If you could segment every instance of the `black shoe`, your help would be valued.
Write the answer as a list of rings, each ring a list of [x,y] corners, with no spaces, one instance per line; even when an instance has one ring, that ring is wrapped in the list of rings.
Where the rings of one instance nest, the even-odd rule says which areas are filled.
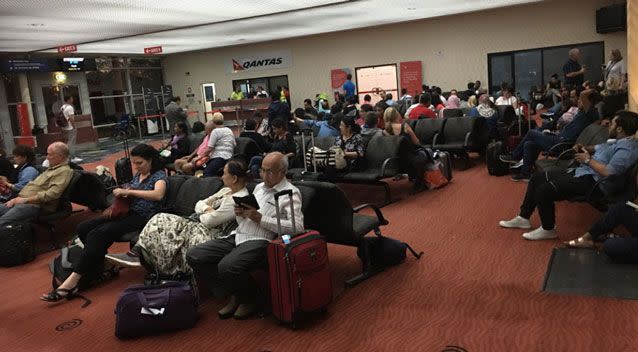
[[[516,159],[511,156],[512,155],[506,154],[504,154],[499,156],[500,161],[507,163],[514,164],[520,162],[520,159]]]
[[[522,181],[525,182],[529,182],[530,180],[530,175],[527,175],[523,173],[519,173],[512,176],[511,179],[512,180],[516,182]]]

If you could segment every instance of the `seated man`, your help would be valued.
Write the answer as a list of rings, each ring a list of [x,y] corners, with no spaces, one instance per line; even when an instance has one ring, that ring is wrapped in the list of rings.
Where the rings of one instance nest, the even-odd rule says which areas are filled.
[[[266,140],[266,138],[256,131],[257,126],[257,122],[253,118],[249,118],[245,120],[244,131],[240,133],[240,137],[250,138],[256,143],[261,153],[268,152],[271,148],[271,144]]]
[[[419,98],[419,104],[415,107],[411,109],[409,113],[407,112],[409,119],[419,119],[422,115],[426,118],[430,118],[435,119],[436,117],[436,112],[430,109],[431,101],[431,96],[427,93],[423,93]]]
[[[288,168],[287,158],[281,152],[268,153],[264,159],[260,171],[263,182],[256,186],[253,193],[260,207],[258,210],[247,205],[235,206],[235,213],[238,227],[229,237],[212,240],[191,248],[187,251],[187,261],[199,278],[213,278],[216,289],[220,288],[232,295],[229,303],[218,312],[221,319],[233,317],[243,319],[255,313],[257,309],[257,296],[258,288],[249,272],[267,265],[267,255],[266,248],[269,242],[277,237],[277,222],[274,195],[282,190],[293,190],[292,200],[295,214],[290,214],[290,198],[286,196],[280,198],[279,209],[282,231],[286,234],[295,234],[303,231],[303,215],[301,211],[301,195],[299,190],[287,181],[285,176]],[[291,216],[294,216],[296,228],[292,228]]]
[[[594,99],[592,90],[581,92],[578,102],[578,107],[579,111],[572,121],[563,128],[559,134],[545,133],[538,130],[529,130],[516,148],[512,152],[510,156],[504,155],[500,157],[502,161],[513,164],[522,164],[520,173],[511,178],[515,181],[529,181],[533,165],[541,151],[546,151],[558,143],[569,141],[574,141],[585,128],[592,123],[598,120],[598,113],[594,106]]]
[[[59,199],[69,184],[73,173],[68,164],[69,150],[66,144],[61,142],[55,142],[47,147],[47,159],[49,162],[49,168],[32,181],[22,188],[17,197],[12,199],[5,203],[0,205],[0,226],[4,226],[9,224],[23,221],[27,221],[36,217],[41,210],[49,212],[54,212],[57,208]]]
[[[627,111],[618,111],[609,126],[609,137],[615,140],[592,147],[577,145],[573,148],[577,151],[575,158],[581,165],[573,171],[554,171],[537,173],[531,178],[518,216],[510,220],[498,223],[503,227],[527,229],[532,228],[529,219],[536,207],[541,220],[542,226],[533,231],[522,234],[524,238],[530,240],[556,239],[555,228],[554,202],[580,196],[588,195],[597,182],[612,175],[622,175],[638,161],[638,141],[632,137],[638,130],[638,114]],[[605,194],[612,194],[624,186],[625,180],[610,178],[600,183],[599,188],[593,191]]]
[[[365,118],[365,122],[361,130],[361,135],[368,138],[372,138],[373,136],[382,134],[382,130],[377,127],[378,121],[378,114],[373,111],[366,113]]]
[[[339,112],[335,113],[331,113],[327,119],[322,121],[309,119],[302,119],[294,115],[294,121],[307,127],[311,127],[318,126],[319,129],[317,137],[339,137],[339,127],[343,114]]]

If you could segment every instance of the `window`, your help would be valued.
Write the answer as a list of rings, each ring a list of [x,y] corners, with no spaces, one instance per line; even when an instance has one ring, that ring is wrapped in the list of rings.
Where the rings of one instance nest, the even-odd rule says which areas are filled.
[[[131,85],[133,94],[142,94],[142,88],[151,88],[155,92],[160,92],[163,83],[162,76],[162,71],[158,69],[132,69],[128,72],[130,72]]]
[[[107,125],[119,122],[124,115],[129,113],[127,98],[122,96],[123,97],[116,97],[96,98],[90,100],[93,122],[94,126]]]
[[[42,87],[43,101],[47,118],[47,122],[53,118],[54,113],[60,109],[64,103],[64,97],[69,96],[73,96],[73,103],[76,116],[82,114],[81,104],[79,96],[79,87],[76,85],[67,85],[63,86],[46,86]]]
[[[16,103],[22,101],[20,90],[19,82],[17,74],[0,74],[0,78],[2,79],[2,83],[4,84],[6,93],[7,103]]]
[[[515,91],[519,93],[522,98],[529,99],[529,93],[532,86],[542,87],[548,82],[551,75],[557,73],[563,82],[564,76],[562,68],[568,58],[568,53],[571,48],[579,48],[581,52],[581,58],[580,63],[587,66],[587,71],[583,79],[589,80],[595,84],[602,79],[602,70],[601,66],[604,62],[604,42],[596,42],[526,50],[512,52],[488,54],[489,87],[492,94],[498,91],[502,82],[507,82],[514,86]]]
[[[86,76],[90,97],[104,96],[121,95],[126,94],[128,90],[125,70],[119,69],[116,69],[104,72],[98,71],[87,72]]]
[[[381,100],[380,95],[381,91],[392,94],[394,100],[399,99],[398,91],[397,64],[389,64],[391,65],[386,65],[363,67],[355,68],[356,84],[360,102],[362,102],[365,95],[370,94],[372,98],[370,102],[374,105]]]
[[[265,90],[269,95],[273,92],[277,90],[277,87],[289,87],[288,82],[288,78],[286,74],[282,76],[277,76],[265,77],[253,78],[237,80],[233,80],[232,85],[232,90],[234,91],[236,87],[240,87],[241,91],[243,92],[245,97],[250,98],[256,97],[257,91],[261,89]]]

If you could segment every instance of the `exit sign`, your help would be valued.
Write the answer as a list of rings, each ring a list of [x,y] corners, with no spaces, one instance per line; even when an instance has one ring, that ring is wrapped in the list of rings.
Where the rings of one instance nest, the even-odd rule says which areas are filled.
[[[144,48],[144,54],[148,54],[152,55],[153,54],[157,54],[162,53],[162,46],[154,46],[156,47],[152,47]]]
[[[63,53],[76,52],[77,50],[77,45],[73,44],[71,45],[67,45],[59,46],[57,49],[58,53]]]

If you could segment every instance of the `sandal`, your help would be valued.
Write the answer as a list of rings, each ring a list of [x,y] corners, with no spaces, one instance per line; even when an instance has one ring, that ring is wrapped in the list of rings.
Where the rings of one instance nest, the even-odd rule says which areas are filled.
[[[575,240],[568,241],[564,242],[565,246],[569,248],[584,248],[589,249],[594,248],[594,242],[590,240],[583,240],[581,236]]]
[[[93,303],[88,299],[83,296],[78,294],[79,288],[76,286],[70,289],[59,288],[54,290],[50,292],[46,295],[39,297],[43,301],[53,303],[60,301],[64,299],[69,300],[76,298],[81,298],[86,302],[81,306],[84,308]]]

